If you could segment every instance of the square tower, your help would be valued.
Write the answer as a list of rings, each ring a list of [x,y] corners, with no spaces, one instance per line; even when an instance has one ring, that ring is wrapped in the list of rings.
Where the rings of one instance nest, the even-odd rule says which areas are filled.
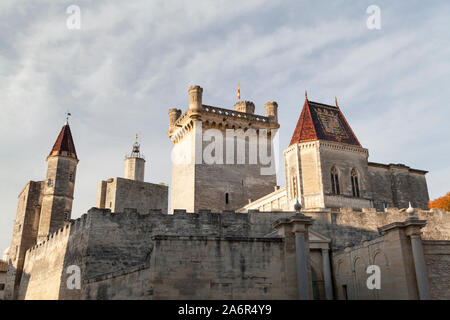
[[[289,147],[284,151],[286,176],[287,198],[292,208],[297,198],[302,202],[304,208],[311,209],[348,207],[354,209],[369,208],[373,207],[372,198],[372,189],[368,167],[368,150],[362,147],[346,120],[337,104],[333,106],[310,101],[306,99]]]
[[[202,97],[203,89],[198,86],[191,86],[189,90],[189,109],[182,114],[180,109],[169,109],[169,136],[174,146],[172,154],[171,212],[175,209],[184,209],[190,212],[197,212],[202,209],[220,212],[224,210],[235,210],[247,204],[250,199],[255,200],[273,191],[276,184],[276,179],[274,159],[272,152],[272,140],[279,126],[277,119],[277,104],[273,102],[266,104],[266,116],[254,115],[255,105],[248,101],[241,101],[236,104],[234,110],[220,108],[202,104]]]

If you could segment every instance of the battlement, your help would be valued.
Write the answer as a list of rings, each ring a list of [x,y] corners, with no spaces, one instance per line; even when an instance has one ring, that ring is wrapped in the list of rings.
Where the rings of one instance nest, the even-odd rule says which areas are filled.
[[[173,142],[176,142],[192,129],[194,121],[209,122],[215,124],[224,129],[246,129],[252,127],[258,128],[275,129],[279,128],[277,112],[278,112],[278,104],[275,102],[268,102],[264,105],[266,114],[265,116],[254,114],[255,110],[255,106],[253,102],[249,101],[240,101],[235,104],[234,110],[216,107],[210,105],[202,104],[202,97],[203,89],[198,86],[191,86],[189,89],[189,108],[183,113],[178,109],[174,108],[169,110],[169,135]]]
[[[81,215],[81,217],[75,220],[72,220],[63,227],[60,228],[54,232],[48,235],[44,241],[38,243],[32,247],[27,250],[27,254],[31,254],[34,251],[40,248],[47,247],[59,242],[63,239],[67,240],[68,235],[72,234],[76,232],[80,232],[87,231],[89,227],[88,219],[89,213]]]

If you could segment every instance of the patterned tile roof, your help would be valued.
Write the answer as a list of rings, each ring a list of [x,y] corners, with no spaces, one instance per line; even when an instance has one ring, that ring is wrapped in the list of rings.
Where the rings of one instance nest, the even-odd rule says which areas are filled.
[[[361,146],[361,145],[346,120],[344,116],[338,107],[322,104],[305,99],[305,102],[296,127],[291,140],[290,145],[301,142],[320,140],[338,142],[352,145]]]
[[[71,156],[77,158],[77,156],[72,136],[70,128],[68,124],[65,124],[61,130],[55,143],[50,153],[50,155],[60,155]]]

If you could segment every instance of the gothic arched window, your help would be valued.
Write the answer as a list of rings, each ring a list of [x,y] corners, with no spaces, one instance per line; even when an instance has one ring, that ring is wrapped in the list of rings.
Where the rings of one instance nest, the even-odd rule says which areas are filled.
[[[293,197],[293,198],[297,198],[298,196],[298,189],[297,178],[295,175],[292,179]]]
[[[351,172],[351,177],[352,193],[354,197],[360,197],[359,183],[358,174],[355,168],[353,168]]]
[[[336,167],[334,165],[331,170],[331,181],[332,193],[338,195],[340,194],[339,175],[339,173]]]

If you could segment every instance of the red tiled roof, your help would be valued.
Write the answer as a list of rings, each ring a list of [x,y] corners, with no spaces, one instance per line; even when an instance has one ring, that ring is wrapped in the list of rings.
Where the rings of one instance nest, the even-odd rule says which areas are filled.
[[[358,140],[346,120],[344,116],[338,107],[332,106],[310,101],[306,99],[296,127],[291,140],[290,145],[297,143],[303,142],[320,140],[331,141],[354,145],[361,146]]]
[[[60,132],[56,141],[50,153],[50,155],[60,155],[71,156],[77,158],[76,152],[70,128],[68,124],[64,125]]]

